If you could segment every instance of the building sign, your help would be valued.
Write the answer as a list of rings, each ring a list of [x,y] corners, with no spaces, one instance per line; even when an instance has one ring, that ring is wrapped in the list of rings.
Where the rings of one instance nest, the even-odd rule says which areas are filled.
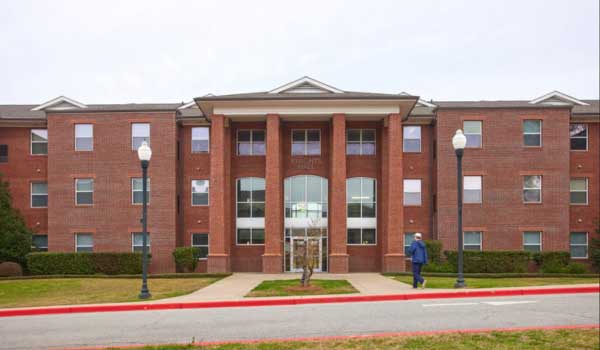
[[[320,158],[312,158],[301,157],[297,158],[292,158],[291,161],[291,167],[292,169],[301,170],[313,170],[318,168],[322,166],[322,163]]]

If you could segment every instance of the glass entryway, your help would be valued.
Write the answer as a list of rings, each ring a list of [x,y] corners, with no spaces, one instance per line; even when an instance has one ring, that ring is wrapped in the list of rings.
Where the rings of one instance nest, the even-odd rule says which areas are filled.
[[[328,262],[327,259],[327,228],[322,228],[290,229],[286,229],[285,248],[285,271],[290,272],[302,272],[304,259],[307,257],[314,267],[315,272],[327,271]]]

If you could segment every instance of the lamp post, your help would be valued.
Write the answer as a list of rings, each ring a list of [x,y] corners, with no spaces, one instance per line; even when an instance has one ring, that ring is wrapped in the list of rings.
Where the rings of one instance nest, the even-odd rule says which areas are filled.
[[[452,139],[452,143],[457,159],[457,186],[458,194],[457,192],[458,206],[458,271],[457,280],[455,284],[455,288],[462,288],[466,287],[463,272],[463,231],[462,218],[463,196],[462,162],[462,158],[465,146],[467,141],[465,136],[462,131],[463,130],[458,129]]]
[[[143,244],[142,253],[142,284],[141,291],[139,295],[139,299],[147,299],[151,297],[147,284],[148,255],[147,232],[147,169],[152,155],[152,151],[145,140],[138,149],[138,156],[141,162],[143,177],[143,183],[142,187],[143,195],[143,206],[141,224],[142,222],[142,246]]]

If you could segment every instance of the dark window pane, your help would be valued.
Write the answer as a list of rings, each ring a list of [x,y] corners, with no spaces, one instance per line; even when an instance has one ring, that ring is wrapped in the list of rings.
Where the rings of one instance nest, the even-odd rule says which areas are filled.
[[[359,203],[349,203],[348,206],[348,217],[352,218],[355,217],[357,217],[355,218],[361,217],[361,204]]]
[[[242,130],[238,131],[238,141],[241,142],[250,142],[251,140],[250,131],[248,130]]]
[[[253,203],[252,206],[252,217],[257,218],[261,218],[265,216],[265,204],[263,203]]]
[[[571,192],[570,195],[570,202],[573,204],[586,204],[587,202],[587,193],[585,192]]]
[[[307,133],[307,141],[310,142],[320,142],[320,131],[318,130],[309,130]]]
[[[32,235],[32,246],[38,251],[47,251],[48,247],[48,236],[46,235]]]
[[[539,190],[524,190],[523,193],[523,197],[525,202],[540,202],[541,200],[541,191]]]
[[[259,229],[255,228],[253,229],[252,230],[252,244],[264,244],[264,239],[265,235],[264,233],[264,229]]]
[[[464,251],[465,250],[480,251],[481,249],[480,245],[465,245],[464,247]]]
[[[410,153],[408,152],[420,152],[420,139],[405,139],[403,140],[403,144],[404,152]]]
[[[198,258],[200,259],[204,259],[208,257],[209,249],[208,247],[197,247],[198,251]]]
[[[305,141],[305,130],[294,130],[292,134],[292,138],[293,142],[299,142],[304,143]]]
[[[375,130],[367,129],[362,131],[362,141],[363,143],[368,142],[375,142]]]
[[[252,139],[254,143],[260,142],[264,142],[265,138],[265,132],[262,130],[254,130],[252,134]]]
[[[584,232],[574,232],[570,234],[570,244],[587,244],[587,234]]]
[[[583,258],[587,257],[587,246],[571,246],[570,249],[570,253],[572,258]]]
[[[534,252],[540,252],[541,250],[539,245],[525,245],[524,248],[525,251]]]
[[[0,145],[0,163],[4,163],[8,162],[8,145],[2,144],[4,145]]]
[[[350,142],[360,142],[361,137],[360,134],[360,129],[349,129],[347,132],[347,141]]]
[[[237,232],[237,240],[238,244],[249,244],[250,242],[250,229],[238,229]]]
[[[376,230],[374,229],[363,229],[362,232],[362,243],[365,244],[375,244],[376,242]]]
[[[249,203],[238,203],[237,208],[237,217],[243,218],[247,217],[251,217],[250,214],[251,208],[251,204]]]
[[[84,205],[93,204],[93,193],[91,192],[79,192],[81,193],[77,193],[77,204],[81,205],[83,204]]]
[[[80,137],[82,138],[76,138],[75,141],[75,146],[76,150],[81,151],[92,151],[93,149],[93,138],[87,138]]]
[[[208,205],[208,193],[195,193],[191,196],[193,196],[193,205]]]
[[[77,252],[91,252],[93,251],[93,247],[79,247],[79,245],[76,249]]]
[[[361,242],[361,230],[359,229],[348,229],[347,232],[347,243],[350,244],[360,244]]]
[[[192,239],[193,237],[193,241],[192,245],[208,245],[208,234],[193,234]]]
[[[587,148],[587,139],[585,138],[571,138],[570,141],[570,149],[573,150],[586,150]]]
[[[133,203],[135,204],[139,204],[143,203],[143,192],[141,191],[134,191],[133,194]]]
[[[48,153],[47,148],[48,147],[47,143],[32,143],[31,148],[32,146],[32,154],[37,155],[44,155]]]
[[[524,145],[527,146],[540,146],[541,144],[541,135],[537,134],[525,134],[524,137]]]
[[[32,195],[32,207],[47,207],[48,203],[48,196],[46,195]]]
[[[374,203],[363,203],[362,206],[362,217],[365,218],[373,218],[376,216],[375,213],[376,212]]]

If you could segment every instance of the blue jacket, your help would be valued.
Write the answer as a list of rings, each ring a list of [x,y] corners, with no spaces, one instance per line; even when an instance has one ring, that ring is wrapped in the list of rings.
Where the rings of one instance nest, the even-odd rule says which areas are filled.
[[[412,262],[414,263],[418,263],[427,264],[428,260],[426,248],[424,242],[421,240],[416,240],[411,243],[409,250],[409,252],[412,258]]]

